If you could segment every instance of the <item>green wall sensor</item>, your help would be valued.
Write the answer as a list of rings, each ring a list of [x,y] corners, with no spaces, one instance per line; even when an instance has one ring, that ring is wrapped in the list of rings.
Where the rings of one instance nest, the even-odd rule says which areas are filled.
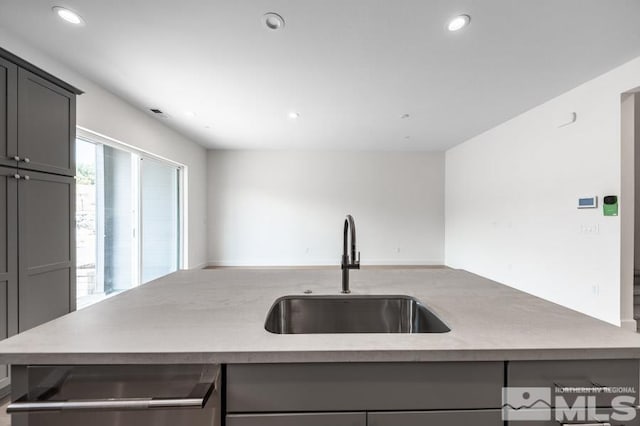
[[[618,197],[613,195],[605,196],[603,200],[603,210],[604,216],[618,216]]]

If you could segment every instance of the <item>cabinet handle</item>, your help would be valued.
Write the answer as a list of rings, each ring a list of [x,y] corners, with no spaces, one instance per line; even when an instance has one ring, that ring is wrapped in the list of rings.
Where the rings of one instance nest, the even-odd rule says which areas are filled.
[[[26,163],[30,163],[30,159],[27,157],[26,157],[22,160]]]
[[[55,411],[81,411],[104,410],[135,410],[158,409],[185,408],[204,408],[210,397],[216,390],[216,381],[209,383],[198,383],[187,397],[167,398],[144,397],[142,398],[113,398],[89,400],[39,401],[29,400],[27,395],[23,396],[7,406],[6,413],[21,413]]]
[[[21,160],[19,156],[14,156],[13,158],[14,160],[19,162]]]
[[[22,178],[25,180],[30,180],[30,176],[28,175],[26,175]]]
[[[21,175],[16,173],[13,177],[18,180],[21,179]]]
[[[20,413],[50,411],[75,411],[98,410],[134,410],[157,409],[182,408],[203,408],[209,397],[205,398],[169,398],[165,399],[143,398],[134,398],[126,399],[122,398],[97,400],[77,400],[38,402],[21,402],[19,401],[9,404],[7,408],[7,413]]]

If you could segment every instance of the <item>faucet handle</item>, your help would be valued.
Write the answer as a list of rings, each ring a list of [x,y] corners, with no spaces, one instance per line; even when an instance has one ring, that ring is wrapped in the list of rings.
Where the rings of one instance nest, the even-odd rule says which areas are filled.
[[[360,251],[358,251],[357,256],[357,260],[355,260],[355,264],[359,266],[360,264]]]

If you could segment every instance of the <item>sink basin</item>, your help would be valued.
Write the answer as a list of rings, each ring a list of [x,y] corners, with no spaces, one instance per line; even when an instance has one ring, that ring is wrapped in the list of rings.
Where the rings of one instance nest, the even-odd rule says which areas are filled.
[[[338,295],[334,296],[287,296],[277,299],[268,313],[265,325],[267,331],[278,334],[350,333],[442,333],[451,331],[440,319],[416,299],[408,296],[369,295],[365,296],[353,295]]]

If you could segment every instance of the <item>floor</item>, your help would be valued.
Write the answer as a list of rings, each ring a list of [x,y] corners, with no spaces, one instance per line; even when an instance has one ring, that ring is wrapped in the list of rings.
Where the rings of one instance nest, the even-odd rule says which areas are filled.
[[[11,422],[10,415],[6,414],[6,408],[9,402],[9,398],[7,397],[1,400],[0,401],[0,426],[10,426]]]

